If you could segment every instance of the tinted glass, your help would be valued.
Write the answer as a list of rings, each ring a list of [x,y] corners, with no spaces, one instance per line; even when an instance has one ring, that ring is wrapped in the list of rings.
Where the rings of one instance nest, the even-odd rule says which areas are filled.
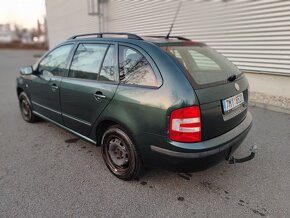
[[[213,83],[215,82],[226,81],[230,76],[234,74],[238,75],[241,72],[233,64],[220,54],[212,49],[206,46],[163,46],[162,49],[171,55],[181,63],[189,73],[195,81],[196,83],[201,85]]]
[[[74,55],[70,69],[69,77],[85,79],[93,80],[97,80],[101,65],[108,46],[109,45],[97,44],[80,44],[77,49]]]
[[[119,56],[120,78],[120,82],[124,84],[131,84],[145,86],[152,86],[156,87],[157,85],[157,80],[155,75],[149,63],[143,55],[134,49],[128,47],[122,46],[120,46],[119,52]]]
[[[46,76],[63,76],[66,70],[65,68],[66,66],[66,62],[73,45],[71,44],[67,45],[64,45],[59,47],[55,49],[51,52],[42,60],[41,61],[38,68],[39,73]]]
[[[111,45],[108,50],[107,52],[103,63],[102,66],[98,80],[103,81],[107,81],[112,82],[116,81],[116,61],[115,50],[115,46],[113,45]]]

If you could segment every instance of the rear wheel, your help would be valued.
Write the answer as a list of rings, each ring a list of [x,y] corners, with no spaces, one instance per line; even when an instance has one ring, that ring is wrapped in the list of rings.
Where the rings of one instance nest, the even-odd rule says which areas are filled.
[[[102,152],[103,158],[107,166],[112,173],[117,177],[124,180],[130,180],[136,178],[140,176],[143,168],[142,163],[135,146],[130,138],[120,126],[114,125],[105,131],[102,138]]]
[[[29,100],[27,95],[23,92],[19,94],[19,103],[22,116],[25,121],[32,123],[36,121],[36,117],[35,116],[32,112],[32,109],[31,104]]]

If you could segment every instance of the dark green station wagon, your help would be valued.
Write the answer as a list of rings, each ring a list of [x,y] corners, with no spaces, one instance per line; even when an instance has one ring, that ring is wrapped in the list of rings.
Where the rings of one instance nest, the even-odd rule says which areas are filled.
[[[22,115],[25,121],[34,122],[38,117],[47,120],[63,128],[84,139],[101,146],[102,154],[105,162],[110,171],[119,178],[126,180],[137,178],[145,167],[160,167],[180,171],[193,171],[205,169],[224,159],[228,159],[245,138],[251,128],[252,116],[247,110],[248,94],[248,82],[244,74],[239,71],[234,65],[221,55],[204,44],[181,37],[164,37],[158,36],[142,37],[128,33],[97,33],[73,36],[45,54],[33,67],[26,67],[21,69],[21,76],[17,78],[17,91]]]

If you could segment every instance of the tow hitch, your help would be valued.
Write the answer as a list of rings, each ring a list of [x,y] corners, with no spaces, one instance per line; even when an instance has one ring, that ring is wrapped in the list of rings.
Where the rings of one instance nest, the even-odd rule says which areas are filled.
[[[257,151],[257,147],[258,146],[255,145],[251,146],[250,151],[251,152],[250,155],[247,156],[242,158],[236,158],[232,156],[228,159],[228,163],[230,164],[241,163],[252,160],[254,158]]]

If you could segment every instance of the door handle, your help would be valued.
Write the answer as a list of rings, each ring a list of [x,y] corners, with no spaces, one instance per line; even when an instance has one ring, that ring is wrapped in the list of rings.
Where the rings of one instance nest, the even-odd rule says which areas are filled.
[[[52,90],[55,91],[59,88],[58,87],[56,84],[52,84],[51,87]]]
[[[93,94],[95,99],[98,100],[105,99],[106,97],[107,96],[103,95],[103,93],[99,91]]]

